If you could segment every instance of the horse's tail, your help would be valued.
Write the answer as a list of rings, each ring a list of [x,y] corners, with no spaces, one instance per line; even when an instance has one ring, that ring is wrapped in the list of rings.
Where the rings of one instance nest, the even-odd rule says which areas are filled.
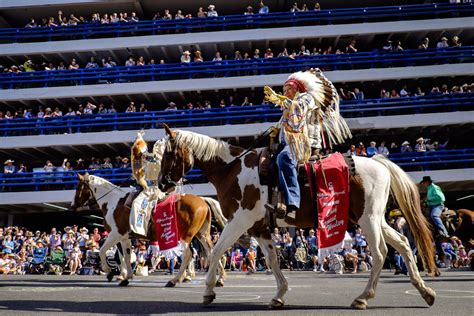
[[[139,185],[141,185],[143,189],[147,189],[148,186],[145,180],[145,172],[142,159],[142,154],[147,151],[147,145],[143,137],[144,133],[141,131],[137,133],[137,137],[131,149],[131,158],[132,174],[135,179]]]
[[[227,221],[227,220],[223,214],[220,205],[220,203],[216,200],[212,198],[207,197],[203,197],[204,201],[205,200],[209,207],[212,213],[220,227],[222,228],[226,225]]]
[[[417,248],[425,268],[429,273],[440,274],[435,262],[435,256],[433,244],[433,238],[428,220],[423,214],[421,207],[419,191],[416,185],[402,169],[382,155],[375,155],[372,159],[378,162],[386,167],[390,173],[391,181],[390,190],[403,214],[407,221],[416,242]]]

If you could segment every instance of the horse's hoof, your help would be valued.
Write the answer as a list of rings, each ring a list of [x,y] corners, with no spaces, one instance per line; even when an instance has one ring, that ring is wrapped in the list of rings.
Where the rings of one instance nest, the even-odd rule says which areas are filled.
[[[112,281],[114,276],[113,272],[109,272],[106,277],[108,281],[109,282],[111,282]]]
[[[210,295],[205,295],[203,298],[203,304],[206,306],[212,303],[216,297],[216,295],[214,294]]]
[[[193,279],[189,276],[187,276],[183,279],[183,283],[191,282],[192,280]]]
[[[170,288],[171,287],[175,287],[176,284],[174,282],[170,281],[168,281],[165,286],[166,287]]]
[[[364,302],[360,300],[355,299],[357,300],[354,300],[352,304],[351,303],[351,308],[359,310],[366,310],[367,308],[367,303]]]
[[[422,295],[423,298],[429,306],[432,306],[434,304],[436,296],[436,294],[434,290],[428,287],[427,287],[425,291]]]
[[[279,298],[273,298],[270,303],[269,306],[270,309],[279,309],[283,308],[283,307],[285,303],[283,299]]]
[[[129,284],[129,280],[126,279],[122,281],[119,283],[119,286],[125,287],[126,286]]]
[[[224,281],[222,279],[218,279],[216,282],[216,287],[223,287],[224,285]]]

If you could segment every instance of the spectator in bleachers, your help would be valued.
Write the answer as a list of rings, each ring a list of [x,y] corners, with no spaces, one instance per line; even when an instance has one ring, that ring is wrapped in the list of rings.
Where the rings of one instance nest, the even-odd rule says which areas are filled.
[[[181,63],[190,63],[191,61],[191,56],[190,58],[191,53],[187,50],[183,52],[181,58]]]
[[[445,48],[449,47],[448,40],[446,37],[442,37],[439,42],[438,42],[436,47],[439,48]]]
[[[259,49],[255,49],[254,51],[253,58],[255,59],[259,59],[260,57],[260,51]]]
[[[148,112],[148,110],[146,108],[145,104],[143,103],[140,104],[139,112]]]
[[[8,159],[4,162],[4,174],[12,174],[16,172],[16,168],[13,163],[14,163],[14,160]]]
[[[122,162],[120,166],[120,168],[125,169],[131,168],[130,167],[129,159],[127,157],[123,157],[125,158],[122,158]]]
[[[380,154],[381,154],[385,156],[386,157],[388,157],[389,153],[389,151],[388,149],[385,145],[385,141],[382,141],[380,144],[380,145],[377,150],[379,155]]]
[[[68,69],[71,70],[76,70],[80,68],[79,64],[77,64],[76,60],[73,58],[70,65],[69,65]]]
[[[417,144],[415,146],[415,151],[418,152],[424,152],[428,151],[426,149],[425,141],[423,137],[421,137],[416,140]]]
[[[83,170],[85,169],[84,160],[82,158],[78,158],[80,159],[77,159],[75,168],[73,169],[76,170]]]
[[[395,89],[392,89],[390,93],[390,96],[388,97],[393,98],[400,98],[400,96]]]
[[[135,58],[133,56],[129,56],[129,57],[125,63],[126,68],[127,67],[131,67],[136,66]]]
[[[244,15],[252,15],[254,14],[253,9],[253,7],[249,5],[248,7],[247,5],[246,12],[245,10]]]
[[[290,12],[299,12],[300,10],[297,3],[295,2],[290,10]]]
[[[365,146],[361,141],[356,149],[356,156],[365,156],[366,158],[367,154],[366,149],[365,150]]]
[[[428,49],[429,45],[429,38],[424,38],[421,42],[418,47],[420,49],[426,49],[424,50]]]
[[[459,47],[463,45],[459,42],[459,38],[458,36],[454,36],[452,39],[452,46],[455,47]]]
[[[129,17],[129,22],[139,22],[139,19],[135,12],[132,12],[131,15],[130,19]]]
[[[347,46],[345,52],[348,53],[356,53],[357,51],[356,46],[355,48],[356,42],[355,40],[351,40],[350,44]]]
[[[391,50],[396,51],[402,51],[404,50],[402,46],[401,47],[401,42],[399,41],[395,41],[394,46],[393,44],[393,49]]]
[[[197,17],[200,18],[205,18],[207,17],[207,13],[208,12],[204,11],[203,7],[199,7],[197,14]]]
[[[367,157],[371,157],[377,154],[378,154],[378,150],[376,146],[376,142],[371,140],[370,145],[367,149]]]
[[[120,22],[120,19],[117,13],[113,13],[110,17],[110,22],[111,24],[115,24]]]
[[[104,160],[104,163],[99,167],[102,169],[112,169],[113,167],[112,162],[111,164],[111,159],[108,157],[107,156]]]
[[[79,244],[80,243],[76,242],[73,244],[73,248],[69,251],[68,261],[69,260],[70,275],[72,275],[76,274],[77,269],[80,268],[82,255],[82,251],[80,249]]]
[[[356,149],[355,145],[350,145],[350,147],[347,152],[348,155],[355,156],[357,155],[356,150]]]
[[[140,56],[136,64],[138,66],[145,66],[146,64],[145,60],[143,56]]]
[[[270,12],[269,7],[264,4],[262,0],[259,5],[260,6],[259,11],[258,13],[261,14],[268,14]]]
[[[218,16],[218,12],[215,9],[215,5],[212,5],[212,4],[208,6],[207,17],[216,17]]]
[[[51,161],[49,160],[47,160],[45,166],[43,167],[44,171],[44,172],[51,173],[49,172],[53,172],[55,171],[55,167]]]
[[[405,97],[409,96],[409,92],[407,91],[407,87],[405,84],[400,91],[399,95],[401,96],[399,97]]]
[[[94,114],[94,110],[98,107],[92,103],[88,101],[84,109],[83,110],[83,114],[86,115],[90,115]],[[79,113],[80,111],[80,106],[79,108]]]
[[[413,150],[408,141],[404,141],[401,145],[402,146],[401,149],[401,153],[406,153],[413,152]]]
[[[393,44],[392,46],[393,42],[390,40],[388,40],[384,46],[382,48],[383,51],[392,51],[393,49]]]
[[[302,45],[300,48],[300,50],[297,55],[298,56],[308,56],[310,55],[310,51],[307,49],[306,49],[305,45]]]
[[[125,112],[127,113],[136,112],[136,107],[134,102],[132,101],[131,101]]]
[[[35,21],[34,18],[31,18],[29,23],[27,24],[26,24],[25,28],[34,28],[38,27],[38,26]]]
[[[21,163],[17,171],[17,173],[23,173],[27,172],[27,168],[25,164]]]
[[[99,68],[99,66],[95,61],[94,57],[91,57],[89,62],[86,64],[85,68],[88,69],[94,69]]]
[[[265,51],[264,58],[268,59],[266,58],[273,58],[273,53],[271,49],[272,48],[267,48],[266,53]]]
[[[424,96],[425,94],[421,89],[421,87],[417,87],[417,88],[415,92],[414,96]]]
[[[53,111],[51,116],[54,117],[58,117],[63,116],[63,114],[61,110],[57,107],[56,106],[54,111]]]
[[[67,159],[69,158],[65,158],[63,161],[62,167],[64,171],[68,171],[73,170],[73,169],[69,160]]]

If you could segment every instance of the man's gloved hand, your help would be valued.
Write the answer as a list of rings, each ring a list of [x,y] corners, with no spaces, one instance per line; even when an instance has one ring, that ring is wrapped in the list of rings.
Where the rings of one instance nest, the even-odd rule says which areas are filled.
[[[280,107],[284,107],[284,102],[287,98],[283,95],[281,95],[277,93],[272,89],[268,86],[265,86],[264,89],[265,96],[265,100],[266,100],[276,105],[279,105]]]

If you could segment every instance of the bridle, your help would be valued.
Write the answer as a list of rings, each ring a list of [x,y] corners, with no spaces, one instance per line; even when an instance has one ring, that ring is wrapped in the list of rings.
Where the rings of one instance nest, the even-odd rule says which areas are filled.
[[[182,162],[182,166],[180,180],[176,181],[172,180],[171,177],[171,171],[177,166],[176,159],[177,144],[174,144],[172,148],[168,151],[168,149],[165,149],[165,153],[169,155],[172,155],[171,160],[171,162],[167,173],[163,176],[167,184],[170,184],[176,187],[183,185],[185,173],[184,157],[183,155]],[[171,147],[171,143],[171,141],[174,139],[170,139],[172,138],[168,139],[169,145],[166,147]],[[193,167],[194,163],[194,158],[191,164],[190,169],[190,171]]]
[[[89,207],[89,209],[91,205],[88,203],[92,203],[91,204],[95,202],[96,205],[99,206],[98,201],[103,198],[105,197],[115,190],[119,189],[120,190],[121,190],[119,186],[115,186],[111,189],[105,193],[101,196],[97,198],[94,197],[94,195],[93,191],[90,186],[88,178],[87,180],[83,180],[83,182],[87,187],[87,188],[90,192],[90,196],[88,200],[81,206],[84,207]],[[124,183],[130,179],[131,177],[130,175],[127,179],[122,182],[123,183]],[[82,188],[81,191],[83,190]]]

